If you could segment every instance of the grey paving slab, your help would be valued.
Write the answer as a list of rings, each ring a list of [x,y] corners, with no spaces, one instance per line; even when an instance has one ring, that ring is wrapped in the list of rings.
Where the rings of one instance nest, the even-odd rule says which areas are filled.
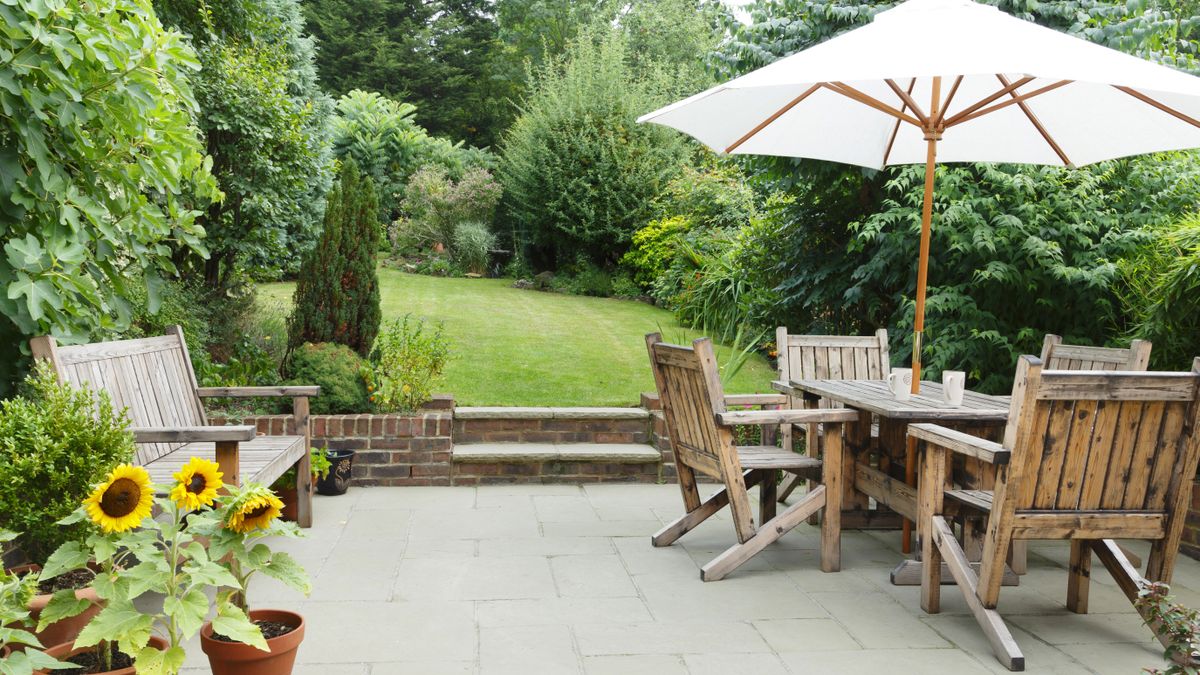
[[[930,616],[919,610],[919,588],[890,586],[887,574],[900,559],[898,532],[846,532],[843,538],[843,572],[819,572],[819,531],[803,524],[721,582],[703,583],[698,568],[736,541],[730,520],[723,513],[668,547],[651,547],[649,536],[683,511],[675,485],[516,485],[472,488],[355,488],[344,497],[315,500],[316,524],[303,539],[277,542],[309,569],[315,592],[307,599],[267,578],[251,585],[252,604],[301,610],[310,624],[296,673],[340,675],[502,673],[652,673],[659,675],[717,673],[1003,673],[955,586],[943,586],[942,614]],[[1101,567],[1095,564],[1089,616],[1065,611],[1065,546],[1034,543],[1029,574],[1001,593],[1000,608],[1025,656],[1029,673],[1128,673],[1163,665],[1159,646]],[[1182,558],[1176,572],[1175,595],[1186,603],[1200,606],[1200,562]],[[205,659],[194,639],[187,644],[187,675],[208,672]]]

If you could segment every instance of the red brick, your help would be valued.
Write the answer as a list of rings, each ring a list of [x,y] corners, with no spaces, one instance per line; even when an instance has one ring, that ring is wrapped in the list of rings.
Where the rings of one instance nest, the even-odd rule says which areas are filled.
[[[602,432],[595,435],[595,443],[631,443],[635,442],[633,432]]]
[[[371,416],[369,419],[369,430],[372,438],[384,437],[384,419],[380,416]]]
[[[416,476],[440,476],[449,475],[449,465],[435,465],[415,464],[411,466],[411,475]]]
[[[386,464],[384,465],[375,465],[371,466],[369,475],[373,478],[406,478],[413,474],[413,467],[403,464]]]

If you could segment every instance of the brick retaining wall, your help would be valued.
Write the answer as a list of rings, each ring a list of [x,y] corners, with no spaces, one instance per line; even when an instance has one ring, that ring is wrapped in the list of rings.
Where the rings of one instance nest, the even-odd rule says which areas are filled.
[[[353,484],[363,486],[450,485],[453,415],[451,410],[430,410],[410,414],[313,415],[311,419],[313,446],[355,450]],[[255,425],[260,433],[278,435],[291,432],[291,418],[288,414],[249,417],[229,422]],[[224,423],[218,419],[214,423]]]

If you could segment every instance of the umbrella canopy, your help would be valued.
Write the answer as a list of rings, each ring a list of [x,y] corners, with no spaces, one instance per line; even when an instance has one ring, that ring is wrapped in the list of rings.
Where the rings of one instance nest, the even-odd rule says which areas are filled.
[[[874,168],[924,162],[926,170],[913,349],[913,393],[918,391],[935,162],[999,162],[1076,166],[1135,154],[1200,147],[1200,79],[1186,74],[1007,15],[995,8],[966,0],[911,0],[875,16],[873,22],[638,119],[682,130],[719,153],[754,154],[814,158]]]

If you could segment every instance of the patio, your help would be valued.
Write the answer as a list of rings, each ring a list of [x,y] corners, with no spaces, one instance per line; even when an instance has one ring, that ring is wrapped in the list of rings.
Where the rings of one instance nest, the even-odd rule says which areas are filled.
[[[355,488],[342,497],[314,499],[314,525],[304,540],[279,542],[279,548],[292,552],[313,576],[314,594],[307,600],[265,578],[253,581],[252,601],[303,610],[309,624],[295,672],[303,674],[464,673],[739,673],[1003,672],[958,592],[944,592],[941,615],[925,616],[918,604],[919,587],[892,587],[887,575],[901,557],[898,531],[843,533],[841,573],[825,574],[818,570],[819,529],[803,524],[720,582],[701,583],[698,568],[734,541],[727,509],[669,548],[651,548],[649,535],[682,512],[678,487],[673,485],[533,485],[458,487]],[[1033,673],[1131,673],[1162,664],[1159,646],[1107,574],[1094,574],[1090,615],[1075,615],[1065,610],[1067,543],[1033,542],[1029,570],[1019,587],[1005,589],[1003,609]],[[1200,606],[1200,563],[1181,556],[1172,589],[1183,604]],[[188,645],[188,674],[209,672],[199,645]]]

